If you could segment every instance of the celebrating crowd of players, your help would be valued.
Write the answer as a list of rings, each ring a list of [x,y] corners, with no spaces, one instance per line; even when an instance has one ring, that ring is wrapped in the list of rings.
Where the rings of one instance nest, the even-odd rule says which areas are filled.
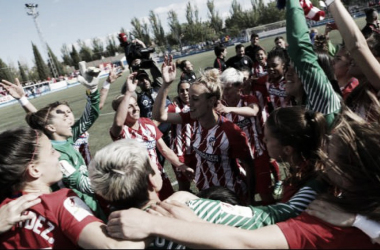
[[[181,248],[185,246],[195,248],[380,248],[380,134],[378,93],[380,89],[380,37],[376,10],[367,11],[366,39],[339,0],[325,0],[345,43],[336,49],[328,40],[329,25],[325,35],[315,37],[312,45],[303,10],[297,0],[286,0],[287,44],[283,37],[275,37],[275,48],[267,53],[259,44],[259,37],[252,33],[250,46],[236,45],[236,55],[226,60],[226,47],[216,45],[214,67],[205,69],[196,76],[191,62],[187,60],[173,62],[171,56],[166,56],[160,71],[155,64],[151,67],[152,81],[146,71],[140,69],[130,73],[119,95],[112,102],[115,115],[108,132],[114,142],[97,152],[91,161],[85,161],[89,152],[78,150],[88,136],[88,130],[98,117],[110,86],[119,76],[112,70],[102,89],[98,91],[98,78],[87,72],[77,79],[87,88],[87,103],[83,114],[76,122],[68,103],[59,101],[38,110],[27,100],[20,84],[2,81],[1,86],[11,95],[16,98],[27,113],[26,120],[29,126],[6,131],[0,134],[0,220],[0,244],[2,248]],[[180,190],[175,193],[164,168],[165,158],[172,165]],[[173,84],[178,95],[171,102],[168,95]],[[179,83],[174,83],[178,68],[182,71]],[[193,194],[190,189],[192,181],[200,192]],[[285,168],[285,178],[280,175],[279,164]],[[141,91],[136,93],[137,85]]]

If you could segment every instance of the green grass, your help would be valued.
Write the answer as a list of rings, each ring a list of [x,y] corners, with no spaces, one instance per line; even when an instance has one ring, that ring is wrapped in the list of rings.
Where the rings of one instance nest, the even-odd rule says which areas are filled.
[[[90,137],[89,141],[91,153],[93,155],[101,148],[112,142],[109,135],[109,129],[113,123],[114,113],[111,106],[112,99],[119,94],[122,86],[128,74],[126,73],[114,83],[111,86],[107,100],[99,118],[93,126],[89,129]],[[38,109],[43,107],[49,103],[59,100],[66,100],[70,105],[76,118],[79,118],[85,106],[85,88],[81,86],[76,86],[71,88],[56,92],[33,99],[30,100],[33,105]],[[25,119],[25,113],[18,103],[12,105],[0,108],[0,115],[1,119],[0,126],[0,131],[21,126],[27,126]],[[198,71],[213,65],[215,57],[213,50],[203,53],[190,56],[183,58],[191,61],[194,66],[194,70],[198,76]],[[274,37],[269,37],[260,40],[260,45],[262,46],[268,51],[274,47]],[[341,38],[338,31],[333,31],[330,35],[331,41],[335,44],[341,43]],[[234,46],[230,46],[228,49],[228,58],[235,55]],[[168,171],[171,179],[175,181],[175,177],[171,173],[171,168],[166,163],[165,167]],[[364,18],[356,19],[359,27],[363,27],[365,23]],[[172,86],[170,96],[174,98],[176,86]],[[177,73],[177,78],[173,85],[179,82],[180,69]],[[324,25],[318,28],[320,34],[323,34],[324,30]],[[285,37],[285,33],[281,35]]]

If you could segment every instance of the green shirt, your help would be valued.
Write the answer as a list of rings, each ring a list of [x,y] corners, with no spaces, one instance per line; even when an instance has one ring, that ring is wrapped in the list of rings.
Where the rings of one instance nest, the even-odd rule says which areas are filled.
[[[219,224],[231,226],[248,230],[254,230],[265,226],[272,225],[278,222],[284,221],[297,216],[306,209],[307,206],[315,199],[316,195],[324,190],[324,185],[316,180],[311,180],[294,195],[288,202],[265,206],[234,206],[223,202],[206,199],[198,199],[189,201],[188,206],[193,210],[196,215],[204,220],[215,224]]]
[[[291,60],[294,64],[295,69],[302,83],[307,96],[307,101],[306,108],[321,113],[325,116],[329,129],[331,129],[335,120],[341,109],[341,105],[339,96],[334,91],[326,75],[318,63],[317,57],[313,49],[309,36],[309,32],[303,10],[300,5],[298,0],[286,0],[287,7],[286,16],[286,24],[288,47],[288,52]]]
[[[62,181],[52,187],[55,190],[64,187],[72,189],[94,212],[97,217],[104,220],[105,218],[92,189],[88,175],[88,169],[82,156],[74,147],[74,143],[79,137],[82,134],[88,130],[99,116],[99,109],[100,95],[98,90],[93,93],[87,95],[87,103],[84,112],[80,118],[72,127],[73,136],[65,141],[51,141],[53,146],[61,155],[59,158],[63,175]]]

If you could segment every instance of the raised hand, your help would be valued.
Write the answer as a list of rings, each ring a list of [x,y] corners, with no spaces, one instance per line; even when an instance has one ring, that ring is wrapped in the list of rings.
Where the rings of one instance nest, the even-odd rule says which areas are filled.
[[[136,75],[137,77],[137,72],[134,72],[130,74],[127,79],[125,83],[126,87],[126,90],[132,93],[136,91],[138,81],[135,81]]]
[[[162,76],[164,83],[168,84],[172,83],[175,79],[176,77],[176,66],[173,62],[173,58],[171,54],[170,56],[165,55],[164,62],[163,61],[161,72],[162,70]]]
[[[118,72],[120,73],[116,73],[116,67],[115,69],[112,65],[109,73],[109,75],[106,80],[108,82],[111,84],[117,80],[118,78],[122,76],[123,72],[123,71]]]
[[[0,86],[1,86],[5,89],[7,93],[17,100],[26,95],[23,88],[18,79],[19,78],[15,78],[15,82],[14,84],[6,80],[2,80],[2,82],[0,82]]]
[[[80,74],[77,78],[80,83],[87,88],[92,91],[96,90],[98,86],[99,78],[98,78],[100,71],[100,69],[92,67],[90,67],[85,71],[84,76],[80,76]]]

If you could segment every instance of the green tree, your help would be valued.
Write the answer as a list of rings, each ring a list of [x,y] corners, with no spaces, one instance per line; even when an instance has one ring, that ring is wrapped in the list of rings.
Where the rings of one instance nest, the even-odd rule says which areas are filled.
[[[52,60],[54,63],[57,69],[59,76],[61,76],[65,74],[63,67],[61,62],[59,61],[58,60],[56,56],[51,49],[49,45],[47,45],[48,50],[50,55],[51,55],[52,59]]]
[[[108,36],[106,40],[106,52],[105,50],[106,56],[115,56],[115,53],[119,51],[119,47],[121,47],[117,45],[114,37],[112,36]]]
[[[26,82],[28,81],[28,77],[27,76],[24,68],[26,67],[24,66],[22,66],[20,62],[21,61],[18,61],[18,65],[19,69],[20,77],[21,82]]]
[[[208,12],[209,10],[208,16],[210,19],[210,27],[218,34],[222,31],[223,25],[223,21],[220,17],[218,12],[215,9],[214,0],[208,0],[207,2]]]
[[[5,80],[13,82],[13,80],[12,75],[8,66],[5,62],[4,63],[0,57],[0,77],[1,79],[5,79]]]
[[[133,28],[131,32],[134,37],[139,39],[145,43],[148,47],[151,43],[151,40],[149,34],[149,30],[147,22],[141,23],[140,20],[135,17],[131,20],[131,24]]]
[[[285,12],[284,10],[280,10],[276,7],[276,3],[274,2],[270,2],[270,3],[266,5],[262,5],[260,8],[260,12],[261,14],[259,19],[259,23],[262,24],[266,24],[275,22],[280,21],[285,19]]]
[[[32,43],[33,52],[36,66],[39,78],[39,80],[43,81],[49,78],[49,71],[47,66],[45,62],[43,60],[39,51],[37,47]]]
[[[149,19],[152,29],[155,41],[158,46],[165,46],[166,44],[166,40],[165,33],[160,20],[158,16],[151,10],[149,14]]]
[[[179,22],[177,13],[173,10],[170,10],[168,13],[168,24],[170,28],[170,35],[167,36],[167,39],[170,45],[179,44],[180,49],[182,52],[182,39],[183,37],[181,24]]]
[[[91,49],[87,46],[85,42],[80,39],[78,39],[77,42],[79,46],[79,54],[82,60],[87,61],[85,62],[90,62],[92,61],[93,53]]]
[[[70,66],[74,66],[73,61],[70,55],[70,51],[66,44],[63,44],[61,48],[62,58],[64,64]]]
[[[92,41],[93,60],[99,60],[103,56],[104,50],[104,46],[102,41],[98,38],[93,38]]]
[[[71,60],[72,58],[74,68],[77,70],[79,69],[79,63],[81,60],[80,56],[76,49],[75,48],[73,44],[72,46],[72,51],[70,52]]]

